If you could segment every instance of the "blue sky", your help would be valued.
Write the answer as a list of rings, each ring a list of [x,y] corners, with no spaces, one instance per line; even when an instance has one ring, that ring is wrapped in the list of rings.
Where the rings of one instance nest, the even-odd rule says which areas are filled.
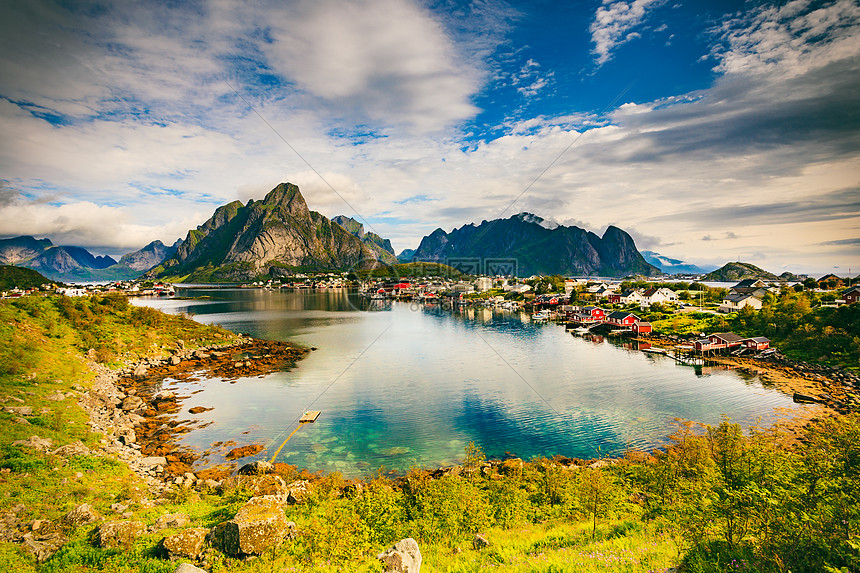
[[[860,260],[860,7],[848,0],[767,3],[652,0],[573,2],[434,1],[386,0],[343,1],[55,2],[35,0],[0,6],[0,236],[30,234],[116,256],[157,239],[170,243],[207,219],[216,207],[233,200],[260,199],[281,180],[299,184],[311,208],[328,215],[352,215],[400,248],[413,248],[429,232],[525,211],[601,233],[609,223],[630,231],[640,248],[706,265],[741,259],[774,271],[857,272]]]

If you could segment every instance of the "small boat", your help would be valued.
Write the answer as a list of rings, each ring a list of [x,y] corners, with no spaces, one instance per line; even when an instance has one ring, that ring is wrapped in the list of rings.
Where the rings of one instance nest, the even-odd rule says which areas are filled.
[[[541,320],[547,320],[549,317],[549,313],[547,313],[543,311],[539,311],[539,312],[534,313],[531,315],[531,319],[540,321]]]
[[[575,334],[586,334],[590,332],[589,328],[583,326],[579,326],[571,330]]]

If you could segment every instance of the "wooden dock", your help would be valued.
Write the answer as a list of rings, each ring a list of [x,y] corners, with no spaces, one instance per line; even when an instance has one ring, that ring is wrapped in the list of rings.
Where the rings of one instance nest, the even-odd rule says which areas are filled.
[[[314,423],[321,413],[321,411],[306,411],[300,419],[299,422],[301,424],[308,423]]]

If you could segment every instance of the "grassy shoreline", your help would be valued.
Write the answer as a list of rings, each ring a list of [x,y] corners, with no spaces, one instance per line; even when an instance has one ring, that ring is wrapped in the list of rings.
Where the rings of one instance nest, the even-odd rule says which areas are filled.
[[[131,305],[117,296],[79,300],[32,298],[0,303],[0,332],[6,341],[0,383],[4,409],[0,418],[0,566],[9,571],[113,571],[172,572],[176,567],[161,547],[164,538],[190,527],[211,528],[232,518],[248,500],[264,491],[293,498],[279,510],[298,528],[299,536],[248,561],[211,548],[199,559],[208,571],[380,571],[375,554],[407,535],[418,540],[424,559],[423,571],[476,571],[488,568],[510,571],[659,571],[683,563],[688,571],[736,571],[732,564],[744,563],[748,571],[778,571],[788,563],[794,572],[860,567],[857,547],[860,499],[856,461],[860,455],[860,419],[855,415],[826,417],[805,429],[803,444],[779,429],[755,429],[747,436],[728,420],[714,429],[681,422],[666,449],[649,453],[632,452],[621,460],[574,461],[561,458],[487,463],[478,447],[467,450],[462,465],[441,473],[416,469],[395,482],[381,477],[349,482],[337,474],[312,475],[281,463],[266,475],[231,478],[216,486],[202,482],[155,489],[112,455],[113,437],[93,432],[80,402],[98,377],[87,366],[85,355],[113,368],[148,357],[165,357],[181,338],[188,348],[235,342],[233,333]],[[88,503],[108,521],[140,521],[146,530],[122,548],[101,547],[92,538],[100,522],[74,527],[62,524],[64,515],[82,503]],[[35,538],[53,528],[67,540],[57,552],[40,563],[27,550],[23,537]],[[55,452],[57,447],[78,442],[88,451],[78,455]],[[53,440],[49,446],[11,444],[35,435]],[[474,534],[483,533],[491,545],[481,550],[471,547]],[[165,514],[185,516],[180,520],[165,520]]]

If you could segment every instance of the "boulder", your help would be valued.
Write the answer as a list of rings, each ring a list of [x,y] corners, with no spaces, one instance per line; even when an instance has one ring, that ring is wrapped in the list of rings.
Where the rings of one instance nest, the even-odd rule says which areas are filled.
[[[136,412],[146,408],[144,400],[137,396],[127,396],[122,402],[121,409],[125,411],[132,411]]]
[[[50,401],[56,401],[58,402],[63,400],[67,397],[62,392],[58,391],[45,397],[45,399],[46,399]]]
[[[273,464],[263,460],[259,460],[244,465],[237,471],[241,475],[261,475],[271,473],[273,470]]]
[[[146,528],[142,522],[134,521],[112,521],[101,524],[98,528],[96,534],[96,541],[98,546],[104,548],[129,548],[139,536],[143,534]]]
[[[52,452],[52,454],[66,458],[74,456],[81,456],[90,454],[90,449],[80,441],[78,441],[62,446],[61,446]]]
[[[69,527],[77,527],[98,521],[102,519],[101,515],[89,504],[82,504],[77,506],[62,517],[62,522]]]
[[[141,379],[146,377],[148,369],[146,365],[141,361],[134,369],[132,375],[136,378]]]
[[[203,552],[206,540],[209,530],[204,528],[189,528],[163,539],[162,545],[167,552],[168,558],[172,560],[184,558],[193,559],[197,559]]]
[[[188,563],[182,563],[175,569],[174,573],[207,573],[207,571]]]
[[[43,452],[47,452],[52,447],[52,440],[49,438],[41,438],[35,435],[31,435],[27,440],[17,440],[12,443],[13,446],[18,446],[30,448]]]
[[[172,391],[166,390],[161,390],[152,396],[151,402],[154,403],[165,401],[172,401],[176,400],[176,395]]]
[[[491,544],[483,534],[477,533],[473,539],[472,543],[474,550],[480,550],[487,547]]]
[[[304,502],[308,495],[309,491],[309,482],[306,480],[298,480],[291,483],[286,487],[289,491],[287,498],[287,502],[291,504],[300,504]]]
[[[117,437],[120,442],[127,446],[131,445],[131,444],[136,442],[136,435],[133,429],[129,428],[122,428],[117,431]]]
[[[137,463],[143,466],[153,467],[160,466],[166,466],[167,462],[166,458],[162,456],[150,456],[146,457],[138,458]]]
[[[157,529],[172,528],[176,529],[184,527],[188,524],[189,518],[187,514],[182,513],[168,514],[164,514],[157,518],[155,525]]]
[[[253,497],[240,509],[232,520],[215,526],[211,533],[214,544],[218,546],[227,554],[236,556],[243,555],[259,555],[271,547],[279,546],[287,537],[291,530],[290,524],[286,519],[279,500],[271,496]]]
[[[420,572],[422,560],[420,550],[416,541],[410,537],[397,542],[394,546],[377,555],[377,559],[382,562],[384,569],[384,573],[416,573]]]
[[[21,406],[19,407],[7,406],[3,408],[3,412],[14,414],[20,416],[29,416],[33,415],[33,408],[29,406]]]
[[[38,562],[42,562],[48,559],[56,553],[68,540],[66,537],[58,533],[53,533],[42,535],[35,533],[28,533],[23,536],[22,543],[22,548],[33,556]]]
[[[177,355],[172,355],[169,360],[169,364],[173,366],[175,366],[181,363],[181,358]]]

